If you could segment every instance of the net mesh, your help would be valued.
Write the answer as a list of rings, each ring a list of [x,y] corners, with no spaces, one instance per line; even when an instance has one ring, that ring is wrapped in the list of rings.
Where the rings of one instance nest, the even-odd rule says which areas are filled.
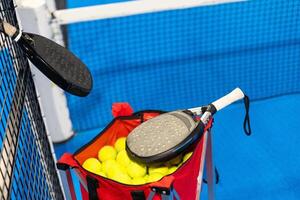
[[[68,95],[68,102],[74,127],[76,131],[81,131],[105,126],[111,119],[111,106],[113,102],[125,101],[130,103],[135,110],[148,109],[156,109],[171,110],[194,107],[206,104],[225,94],[237,86],[241,87],[252,100],[299,92],[300,54],[300,1],[282,1],[274,0],[270,1],[253,1],[198,7],[187,9],[168,11],[84,22],[67,25],[69,48],[85,62],[90,68],[94,78],[94,88],[91,94],[84,99]]]
[[[63,196],[55,166],[50,145],[43,121],[28,63],[26,58],[17,45],[1,33],[0,38],[1,47],[0,52],[0,144],[1,148],[0,163],[0,199],[63,199]],[[4,0],[0,2],[0,18],[17,27],[17,21],[15,13],[15,7],[12,0]]]

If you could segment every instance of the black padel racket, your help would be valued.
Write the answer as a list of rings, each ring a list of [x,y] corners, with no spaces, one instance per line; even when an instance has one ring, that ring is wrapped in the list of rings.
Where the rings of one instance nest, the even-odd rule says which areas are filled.
[[[1,32],[10,37],[16,42],[17,42],[28,58],[38,69],[52,81],[60,87],[66,91],[74,95],[80,96],[84,96],[88,95],[92,88],[93,83],[91,74],[85,64],[72,53],[65,48],[56,43],[51,40],[44,37],[36,34],[23,32],[15,27],[6,22],[5,22],[0,19],[0,32]]]
[[[203,135],[205,127],[212,115],[223,108],[245,97],[245,102],[247,102],[246,109],[247,121],[249,119],[248,114],[249,104],[248,97],[238,88],[232,91],[232,92],[208,105],[209,106],[202,107],[181,111],[176,111],[165,113],[146,121],[134,129],[128,136],[126,142],[126,150],[131,158],[139,162],[146,164],[158,164],[169,160],[177,156],[186,150]],[[200,120],[195,120],[195,114],[201,114]],[[249,134],[251,133],[249,120],[248,122]]]

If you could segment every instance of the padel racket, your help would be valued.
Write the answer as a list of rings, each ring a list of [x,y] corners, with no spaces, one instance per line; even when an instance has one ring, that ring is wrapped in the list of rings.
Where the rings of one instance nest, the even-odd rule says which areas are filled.
[[[161,163],[169,160],[177,156],[186,150],[203,135],[206,126],[210,119],[216,112],[229,105],[243,98],[247,98],[248,105],[246,107],[247,112],[246,116],[248,116],[249,101],[247,96],[238,88],[232,91],[232,92],[208,105],[208,106],[181,111],[176,111],[165,113],[146,121],[134,129],[128,136],[126,142],[126,150],[131,158],[137,161],[148,165]],[[195,116],[198,116],[201,115],[200,120],[196,120]],[[250,131],[250,123],[248,127]]]
[[[23,32],[10,24],[5,22],[0,19],[0,31],[14,40],[21,48],[31,62],[46,76],[52,81],[60,87],[66,91],[74,95],[81,96],[85,96],[89,94],[92,88],[93,83],[91,74],[85,64],[72,53],[65,48],[54,42],[42,36],[36,34]]]

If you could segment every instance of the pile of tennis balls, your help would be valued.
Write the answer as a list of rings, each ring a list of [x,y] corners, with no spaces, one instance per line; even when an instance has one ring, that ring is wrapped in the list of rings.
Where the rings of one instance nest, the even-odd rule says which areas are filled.
[[[125,149],[126,137],[121,137],[115,142],[114,146],[106,145],[101,148],[98,153],[98,158],[89,158],[84,162],[82,166],[87,170],[98,175],[105,177],[124,184],[135,185],[140,185],[160,180],[161,178],[174,172],[185,162],[192,156],[192,152],[187,153],[183,156],[179,156],[167,162],[163,165],[158,166],[154,167],[142,165],[134,161],[129,158]]]

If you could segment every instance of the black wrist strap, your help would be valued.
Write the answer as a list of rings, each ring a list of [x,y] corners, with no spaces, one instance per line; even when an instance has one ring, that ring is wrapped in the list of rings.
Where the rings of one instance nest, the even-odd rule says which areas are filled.
[[[245,110],[246,112],[243,127],[244,125],[244,128],[245,134],[249,136],[250,135],[251,135],[250,117],[249,116],[250,102],[249,97],[245,95],[244,98]]]

